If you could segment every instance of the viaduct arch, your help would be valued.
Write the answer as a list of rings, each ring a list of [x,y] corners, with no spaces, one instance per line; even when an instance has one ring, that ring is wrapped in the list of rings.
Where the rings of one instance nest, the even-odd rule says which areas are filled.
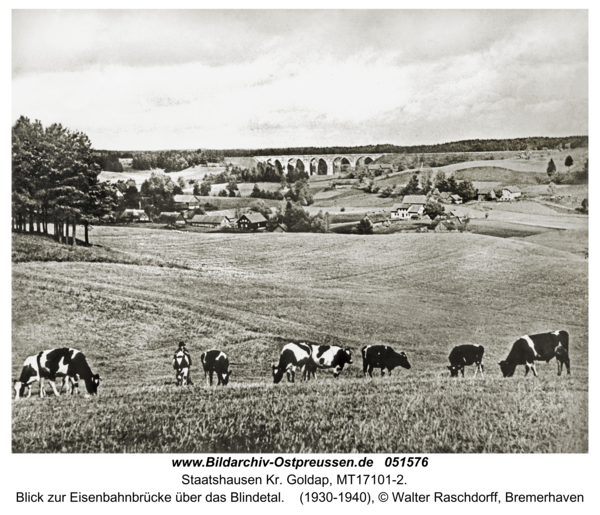
[[[292,169],[297,167],[307,172],[309,176],[316,175],[333,175],[340,172],[342,165],[350,166],[353,170],[357,166],[364,166],[386,154],[363,154],[334,154],[304,155],[258,156],[253,157],[256,161],[276,166],[287,173],[290,168]]]

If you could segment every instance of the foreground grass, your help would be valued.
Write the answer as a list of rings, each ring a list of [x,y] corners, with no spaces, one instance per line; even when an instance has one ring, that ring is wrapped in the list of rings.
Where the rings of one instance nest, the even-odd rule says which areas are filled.
[[[68,397],[24,400],[13,405],[13,452],[322,452],[526,453],[587,452],[587,388],[581,378],[557,378],[553,376],[504,379],[495,378],[458,380],[403,372],[391,378],[363,379],[321,379],[308,384],[258,384],[223,388],[193,387],[185,389],[171,387],[134,389],[122,392],[112,390],[90,400]]]
[[[190,234],[117,227],[98,230],[94,237],[104,245],[131,254],[184,263],[189,269],[110,263],[68,262],[14,263],[12,287],[12,377],[18,377],[24,358],[46,348],[69,346],[82,350],[103,381],[99,398],[34,398],[13,404],[13,452],[125,452],[292,451],[531,452],[585,452],[587,448],[587,371],[588,367],[587,262],[571,254],[517,241],[470,234],[402,234],[381,236],[295,235]],[[296,338],[351,347],[355,361],[336,382],[323,372],[316,383],[272,386],[270,366],[286,342]],[[539,365],[540,379],[517,377],[503,381],[497,365],[519,335],[558,329],[569,330],[573,378],[557,378],[554,363]],[[220,390],[203,388],[197,367],[191,372],[197,387],[176,391],[170,359],[179,340],[185,340],[197,365],[201,352],[214,347],[227,352],[233,365],[232,386]],[[407,352],[413,369],[369,382],[361,378],[359,349],[366,344],[384,343]],[[449,350],[459,343],[479,343],[485,346],[486,381],[448,381],[446,367]]]
[[[56,242],[51,236],[12,233],[12,263],[37,262],[86,262],[109,263],[118,263],[140,265],[167,266],[181,266],[175,263],[167,262],[154,256],[146,256],[119,251],[97,246],[72,246]]]

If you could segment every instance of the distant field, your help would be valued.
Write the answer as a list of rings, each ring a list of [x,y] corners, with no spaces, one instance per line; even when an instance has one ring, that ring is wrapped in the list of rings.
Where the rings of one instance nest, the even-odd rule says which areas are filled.
[[[520,172],[495,166],[487,166],[483,167],[472,167],[465,169],[457,170],[454,174],[455,178],[459,180],[484,181],[490,181],[499,182],[504,185],[538,184],[536,178],[542,181],[547,181],[548,177],[546,173],[524,172]]]
[[[588,324],[588,262],[575,254],[521,241],[471,234],[399,234],[380,236],[348,236],[332,234],[189,234],[140,228],[95,227],[94,242],[121,253],[177,263],[187,269],[117,263],[57,262],[13,263],[12,376],[16,377],[25,357],[44,348],[71,346],[83,350],[103,381],[99,398],[34,398],[13,404],[12,452],[587,452]],[[324,371],[313,384],[273,385],[270,366],[287,340],[297,339],[346,345],[353,349],[354,363],[336,380]],[[497,364],[519,335],[560,328],[570,331],[573,376],[557,378],[554,362],[539,365],[540,378],[523,378],[522,366],[513,379],[502,379]],[[197,366],[191,373],[196,386],[185,390],[175,388],[170,359],[179,340],[185,340],[196,360],[203,349],[218,348],[228,353],[233,364],[232,386],[222,389],[204,387]],[[368,380],[361,378],[360,346],[380,342],[407,351],[413,369],[395,371],[392,378]],[[454,344],[479,343],[485,346],[486,379],[449,381],[446,356]]]

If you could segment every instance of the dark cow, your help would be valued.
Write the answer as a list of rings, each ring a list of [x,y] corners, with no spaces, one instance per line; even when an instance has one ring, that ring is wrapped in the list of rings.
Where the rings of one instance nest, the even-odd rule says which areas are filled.
[[[217,386],[220,385],[227,385],[232,372],[229,368],[230,363],[226,354],[218,350],[209,350],[201,354],[201,360],[204,370],[207,382],[212,386],[213,380],[213,373],[216,373],[218,380]]]
[[[390,376],[393,369],[399,366],[409,370],[411,367],[405,352],[398,353],[388,346],[382,345],[366,345],[361,350],[363,362],[363,372],[366,378],[367,372],[371,378],[374,367],[381,369],[381,376],[384,377],[384,370],[387,369]]]
[[[48,380],[56,396],[60,395],[56,387],[55,382],[57,377],[63,377],[63,390],[66,384],[68,393],[78,393],[77,387],[80,379],[84,381],[88,394],[96,394],[100,381],[100,376],[92,372],[83,353],[75,349],[61,348],[41,352],[37,355],[28,357],[25,361],[20,377],[15,383],[15,400],[23,395],[26,387],[30,397],[32,383],[40,380],[40,396],[45,397],[44,379]]]
[[[311,354],[310,359],[305,366],[303,370],[303,375],[310,379],[310,376],[316,377],[316,369],[328,369],[333,368],[333,375],[336,379],[343,369],[345,364],[352,364],[351,350],[348,348],[344,348],[337,346],[310,344],[311,350]]]
[[[482,363],[482,360],[484,352],[484,347],[480,345],[465,344],[453,348],[449,355],[449,360],[451,364],[448,368],[451,373],[451,377],[458,377],[459,370],[464,378],[464,370],[465,366],[470,366],[476,363],[475,376],[477,376],[477,372],[480,371],[482,376],[484,375],[484,367]]]
[[[515,371],[517,365],[525,365],[525,376],[531,369],[535,377],[537,373],[534,361],[544,361],[549,362],[552,358],[556,357],[558,369],[558,375],[561,376],[563,364],[566,365],[567,372],[570,376],[570,360],[568,352],[569,340],[569,336],[566,331],[563,330],[550,333],[544,333],[532,335],[526,335],[517,340],[513,345],[506,359],[499,362],[503,376],[506,377],[512,377]]]
[[[304,368],[310,359],[312,350],[309,344],[303,343],[288,343],[283,348],[280,355],[279,362],[276,364],[272,364],[272,370],[275,384],[279,383],[282,379],[284,373],[286,373],[288,382],[294,382],[296,368],[300,367],[303,371],[304,376]]]
[[[188,385],[192,385],[190,370],[192,365],[191,355],[186,348],[184,342],[180,342],[178,350],[175,353],[172,360],[173,367],[176,372],[176,386]]]

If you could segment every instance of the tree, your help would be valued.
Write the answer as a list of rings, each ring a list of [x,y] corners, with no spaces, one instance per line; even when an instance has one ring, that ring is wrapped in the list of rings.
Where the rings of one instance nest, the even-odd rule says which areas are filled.
[[[123,195],[122,203],[124,208],[129,209],[139,209],[140,195],[138,190],[135,185],[130,185],[127,189]]]
[[[358,234],[368,235],[373,234],[373,224],[370,219],[366,216],[359,222],[359,223],[356,227]]]
[[[570,171],[570,168],[573,164],[573,160],[571,156],[569,154],[565,160],[565,165]]]
[[[299,205],[293,204],[288,200],[283,217],[283,222],[287,227],[289,232],[309,232],[311,228],[311,222],[308,213]]]
[[[12,198],[13,224],[17,230],[25,230],[28,222],[31,233],[37,223],[37,232],[47,233],[49,220],[53,222],[55,238],[60,242],[69,238],[69,227],[72,227],[71,244],[76,245],[76,227],[86,216],[90,216],[90,191],[98,182],[100,167],[88,137],[83,133],[67,129],[58,124],[53,124],[46,128],[38,121],[32,123],[27,117],[20,117],[12,128]]]
[[[445,212],[444,207],[440,204],[436,202],[428,202],[424,209],[424,213],[430,217],[433,221],[437,216],[442,216]]]
[[[548,164],[547,169],[547,173],[550,178],[552,178],[552,177],[556,171],[556,166],[552,158],[551,158]]]
[[[550,195],[555,195],[556,193],[556,186],[554,182],[550,182],[548,186],[547,193]]]
[[[229,192],[229,197],[236,197],[236,192],[240,190],[239,189],[236,182],[232,180],[228,183],[227,187],[226,187]]]
[[[463,202],[467,202],[476,198],[477,193],[471,181],[467,179],[457,184],[456,191],[457,194],[460,195],[463,200]]]
[[[401,195],[409,195],[418,194],[420,191],[418,174],[414,173],[408,183],[401,191]]]
[[[211,190],[211,184],[207,182],[203,182],[200,186],[200,196],[210,196]]]

